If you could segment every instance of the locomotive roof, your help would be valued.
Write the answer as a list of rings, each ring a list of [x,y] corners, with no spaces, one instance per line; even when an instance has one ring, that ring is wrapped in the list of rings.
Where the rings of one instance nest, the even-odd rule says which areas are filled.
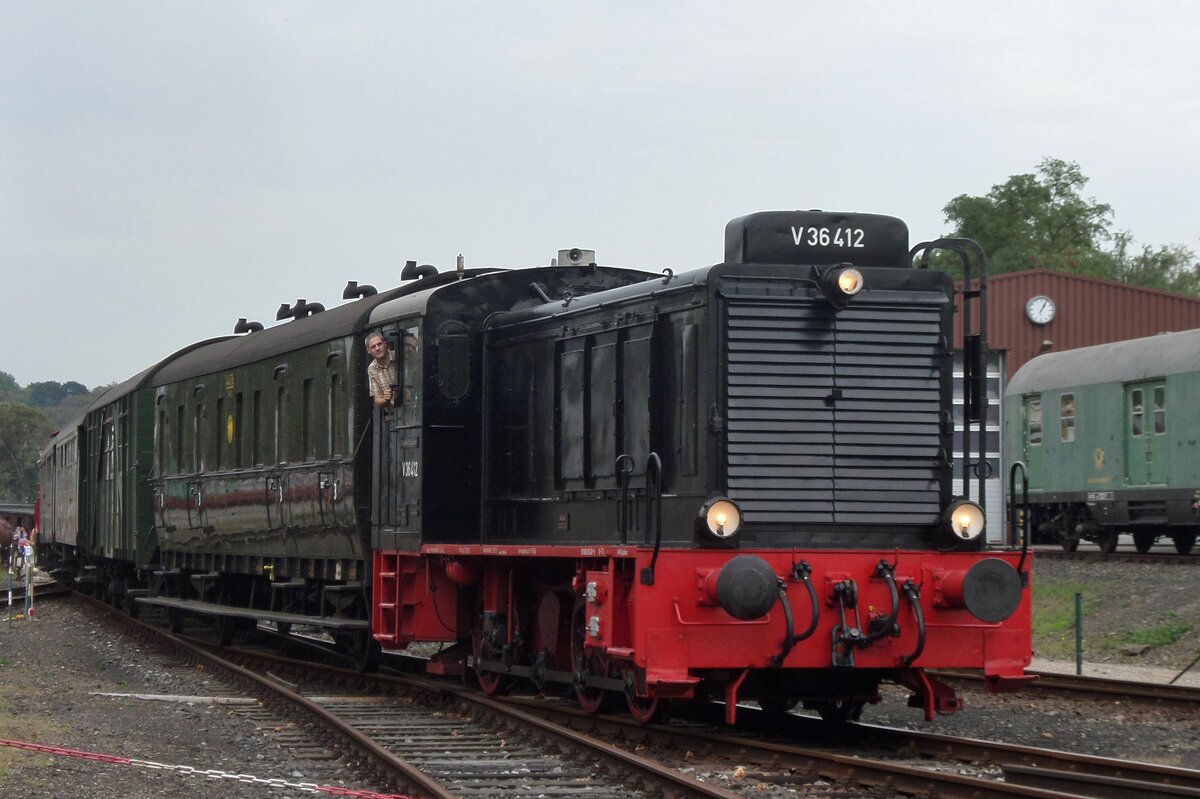
[[[1006,395],[1019,395],[1053,389],[1113,382],[1121,382],[1200,370],[1200,328],[1044,354],[1033,359],[1020,368],[1010,381]]]

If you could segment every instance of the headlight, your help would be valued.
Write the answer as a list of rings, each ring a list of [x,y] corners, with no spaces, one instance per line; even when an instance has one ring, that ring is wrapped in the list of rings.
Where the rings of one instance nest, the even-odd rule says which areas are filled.
[[[944,515],[944,522],[955,539],[965,542],[973,541],[981,535],[985,528],[985,515],[983,509],[977,504],[968,500],[958,500],[950,505]]]
[[[843,264],[829,268],[820,278],[819,287],[823,294],[838,308],[845,307],[851,298],[861,292],[865,284],[864,276],[858,269],[848,264]]]
[[[851,267],[841,270],[837,276],[837,284],[841,292],[847,296],[852,296],[859,293],[863,285],[863,275],[856,269]]]
[[[718,497],[709,500],[702,508],[697,521],[706,529],[709,534],[719,539],[727,539],[737,534],[742,524],[742,514],[739,507],[731,500],[723,497]]]

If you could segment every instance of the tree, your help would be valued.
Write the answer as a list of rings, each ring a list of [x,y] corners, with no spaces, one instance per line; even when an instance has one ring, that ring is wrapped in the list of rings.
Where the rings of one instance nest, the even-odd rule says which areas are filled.
[[[1038,164],[1037,173],[1013,175],[1004,184],[995,185],[983,198],[959,194],[942,209],[948,221],[956,227],[952,235],[974,239],[983,249],[989,260],[989,273],[1002,273],[1039,268],[1107,277],[1112,259],[1101,247],[1110,237],[1111,206],[1081,197],[1081,192],[1088,181],[1077,164],[1047,157]]]
[[[0,371],[0,402],[16,401],[21,390],[13,375]]]
[[[1134,246],[1132,237],[1126,230],[1114,235],[1113,262],[1113,279],[1123,282],[1185,294],[1200,295],[1200,264],[1191,250],[1181,245],[1164,246],[1155,251],[1145,244],[1137,255],[1131,252]]]
[[[55,381],[32,382],[26,386],[26,403],[39,408],[47,408],[58,404],[68,395],[62,383]]]
[[[38,409],[22,404],[5,402],[0,404],[0,496],[5,502],[20,503],[30,503],[34,499],[37,481],[36,465],[39,451],[51,431],[45,415]]]

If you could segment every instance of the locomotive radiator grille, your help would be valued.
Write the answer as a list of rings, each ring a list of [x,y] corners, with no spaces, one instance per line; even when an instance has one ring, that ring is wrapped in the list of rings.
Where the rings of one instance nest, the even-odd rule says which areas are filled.
[[[728,304],[728,410],[727,447],[729,492],[755,524],[792,528],[837,525],[932,525],[939,514],[939,480],[945,468],[941,450],[939,407],[941,370],[946,356],[941,346],[939,319],[943,295],[928,294],[919,302],[857,302],[835,315],[824,302],[772,302],[730,297]]]

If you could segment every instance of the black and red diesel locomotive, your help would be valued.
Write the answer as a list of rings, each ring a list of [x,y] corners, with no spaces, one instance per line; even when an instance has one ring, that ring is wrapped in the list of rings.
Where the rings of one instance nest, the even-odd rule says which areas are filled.
[[[322,627],[368,663],[377,651],[426,641],[449,644],[428,663],[432,673],[473,674],[488,693],[522,680],[548,692],[557,685],[594,713],[616,698],[646,721],[674,702],[717,697],[732,721],[741,698],[778,711],[801,703],[832,719],[855,718],[885,680],[909,687],[927,718],[959,709],[957,697],[926,668],[979,668],[996,690],[1020,686],[1030,659],[1030,578],[1022,552],[988,547],[982,506],[954,495],[953,458],[980,470],[971,428],[979,429],[984,283],[969,278],[958,292],[947,273],[914,265],[904,222],[880,215],[795,211],[752,214],[727,224],[724,262],[681,274],[599,267],[590,251],[564,250],[555,265],[519,270],[475,269],[443,273],[410,264],[398,289],[347,288],[346,303],[331,310],[303,301],[280,309],[282,324],[188,347],[111,390],[48,447],[43,456],[43,548],[79,560],[82,583],[118,603],[163,605],[177,622],[187,614],[215,615],[227,636],[257,621]],[[376,409],[367,394],[365,334],[380,330],[401,357],[396,407]],[[955,347],[965,350],[965,378],[955,378]]]

